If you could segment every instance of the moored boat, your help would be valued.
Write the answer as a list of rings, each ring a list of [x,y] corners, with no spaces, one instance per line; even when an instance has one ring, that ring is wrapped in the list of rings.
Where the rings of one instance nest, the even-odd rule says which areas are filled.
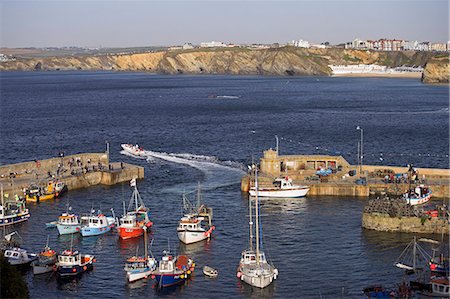
[[[407,201],[408,204],[412,206],[414,205],[418,205],[427,203],[431,199],[432,195],[432,193],[431,189],[427,186],[423,185],[419,185],[414,188],[414,190],[411,189],[403,194],[403,198]]]
[[[121,144],[121,147],[127,152],[133,155],[140,156],[141,156],[145,155],[145,151],[137,144],[134,145],[130,144]]]
[[[172,256],[169,251],[164,251],[164,255],[155,271],[153,272],[152,277],[156,280],[156,284],[158,288],[162,288],[176,285],[184,283],[191,276],[194,271],[195,267],[194,261],[185,255],[180,255],[176,257]]]
[[[63,277],[66,276],[75,276],[80,274],[86,271],[93,269],[93,264],[95,260],[93,255],[85,254],[84,256],[77,251],[73,251],[71,248],[70,250],[66,250],[61,253],[58,257],[58,261],[56,265],[56,270],[59,276]]]
[[[17,247],[12,247],[14,248],[7,249],[4,254],[5,257],[12,266],[27,267],[34,261],[38,258],[36,254],[30,253],[28,253],[25,249]]]
[[[47,243],[43,251],[38,254],[38,259],[32,263],[33,270],[33,274],[38,275],[36,274],[41,274],[50,272],[54,270],[54,267],[57,261],[57,255],[56,251],[52,250],[48,245],[49,239],[47,239]]]
[[[37,202],[49,200],[56,198],[54,197],[59,197],[63,192],[67,190],[65,184],[59,181],[50,181],[45,188],[41,188],[37,186],[32,186],[28,189],[25,190],[25,197],[27,201],[32,202]]]
[[[81,224],[78,215],[66,213],[63,213],[60,217],[59,215],[58,221],[56,225],[59,233],[60,235],[77,233],[79,232],[81,228]]]
[[[29,210],[26,206],[25,200],[17,198],[18,196],[13,200],[9,199],[5,200],[4,198],[5,196],[3,192],[3,186],[4,185],[0,184],[0,194],[1,198],[0,213],[0,226],[6,226],[11,225],[25,221],[26,221],[30,218],[30,214]]]
[[[203,271],[204,275],[205,275],[212,278],[216,278],[218,275],[218,271],[215,269],[206,265],[203,267]]]
[[[149,256],[147,252],[147,236],[146,231],[148,230],[144,226],[144,246],[145,250],[143,258],[137,255],[127,259],[124,269],[126,271],[126,275],[128,282],[132,282],[150,277],[152,273],[156,270],[157,262],[153,255]]]
[[[250,188],[249,192],[250,196],[256,197],[257,193],[259,197],[264,197],[287,198],[292,198],[305,197],[309,190],[309,186],[294,185],[289,177],[282,178],[276,178],[273,182],[273,187],[262,188],[258,188],[257,192],[255,187]]]
[[[255,175],[255,218],[256,222],[255,229],[256,241],[254,247],[253,236],[252,199],[249,200],[249,211],[250,219],[249,223],[250,229],[249,228],[250,233],[249,248],[242,251],[240,262],[237,269],[237,277],[249,285],[259,288],[264,288],[270,285],[278,276],[278,270],[266,259],[266,255],[261,249],[263,244],[260,234],[259,200],[258,183],[258,171],[257,167],[254,167]]]
[[[123,239],[127,239],[141,236],[144,232],[144,225],[147,229],[151,227],[153,223],[149,220],[149,209],[145,206],[139,193],[136,185],[136,181],[134,178],[130,183],[131,187],[134,187],[133,193],[129,204],[127,212],[124,205],[124,215],[120,219],[120,224],[118,227],[119,238]]]
[[[94,236],[104,234],[110,231],[112,227],[114,227],[116,221],[115,218],[113,209],[112,208],[113,217],[108,217],[103,214],[99,211],[97,215],[89,215],[87,218],[86,224],[81,226],[80,232],[83,237],[90,236]]]

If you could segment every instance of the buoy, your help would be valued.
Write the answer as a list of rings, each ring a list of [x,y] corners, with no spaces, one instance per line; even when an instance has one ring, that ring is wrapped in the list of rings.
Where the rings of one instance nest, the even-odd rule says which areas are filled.
[[[76,270],[75,267],[74,269],[73,267],[72,272],[74,272],[75,274]]]
[[[237,272],[237,278],[240,278],[242,274],[241,272]]]
[[[180,278],[183,279],[184,277],[184,275],[180,275]]]
[[[192,266],[189,270],[192,272],[193,270],[194,272],[194,268]]]
[[[191,271],[189,270],[188,269],[187,274],[191,274]]]
[[[151,278],[154,279],[155,279],[155,275],[152,275]]]
[[[87,270],[87,266],[84,266],[83,269],[84,270],[86,271]]]
[[[193,263],[192,266],[193,267],[195,268],[195,263]]]
[[[93,262],[96,262],[96,259],[93,259]]]

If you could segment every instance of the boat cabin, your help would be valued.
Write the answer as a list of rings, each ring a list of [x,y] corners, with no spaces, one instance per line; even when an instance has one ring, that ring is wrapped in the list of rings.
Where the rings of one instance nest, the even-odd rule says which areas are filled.
[[[28,256],[26,250],[19,248],[14,248],[6,250],[4,256],[9,259],[19,260],[20,259],[28,259]]]
[[[131,212],[125,216],[120,219],[121,225],[128,227],[134,227],[136,222],[136,218],[135,213]]]
[[[432,285],[432,293],[433,295],[446,296],[450,296],[450,291],[449,280],[444,278],[440,279],[436,279],[431,281]]]
[[[103,226],[107,225],[107,221],[106,217],[102,214],[101,214],[97,216],[93,216],[89,217],[88,223],[90,227],[105,227]]]
[[[163,257],[159,264],[159,271],[163,273],[164,272],[169,273],[173,272],[174,268],[174,263],[173,256],[169,255],[167,255]]]
[[[58,256],[58,261],[61,266],[68,265],[80,265],[81,263],[81,255],[78,251],[74,251],[74,252],[69,250],[65,250],[62,254]]]
[[[255,263],[256,261],[256,255],[255,251],[247,250],[242,253],[242,260],[244,263],[245,264]],[[259,261],[262,262],[266,261],[266,258],[264,252],[260,252],[259,255]]]
[[[278,189],[288,189],[294,187],[292,183],[292,179],[288,178],[290,177],[286,177],[284,178],[278,178],[273,181],[273,186]]]
[[[79,220],[77,215],[64,213],[60,216],[59,217],[59,223],[65,225],[72,225],[79,224]]]
[[[203,219],[203,217],[197,217],[189,215],[184,216],[186,217],[181,218],[178,228],[180,229],[189,230],[197,230],[202,229],[200,224]]]

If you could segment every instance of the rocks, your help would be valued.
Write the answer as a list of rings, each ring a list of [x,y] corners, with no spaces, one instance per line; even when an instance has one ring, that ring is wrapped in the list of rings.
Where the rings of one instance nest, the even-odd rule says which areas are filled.
[[[449,84],[450,70],[449,55],[444,55],[446,56],[432,58],[426,65],[422,77],[422,82],[426,83],[435,84]]]

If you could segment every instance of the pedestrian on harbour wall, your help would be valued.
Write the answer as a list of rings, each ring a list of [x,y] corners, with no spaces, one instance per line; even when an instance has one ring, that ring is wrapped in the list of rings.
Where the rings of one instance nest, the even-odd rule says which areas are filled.
[[[124,169],[124,165],[122,161],[121,163],[120,161],[121,169]]]

